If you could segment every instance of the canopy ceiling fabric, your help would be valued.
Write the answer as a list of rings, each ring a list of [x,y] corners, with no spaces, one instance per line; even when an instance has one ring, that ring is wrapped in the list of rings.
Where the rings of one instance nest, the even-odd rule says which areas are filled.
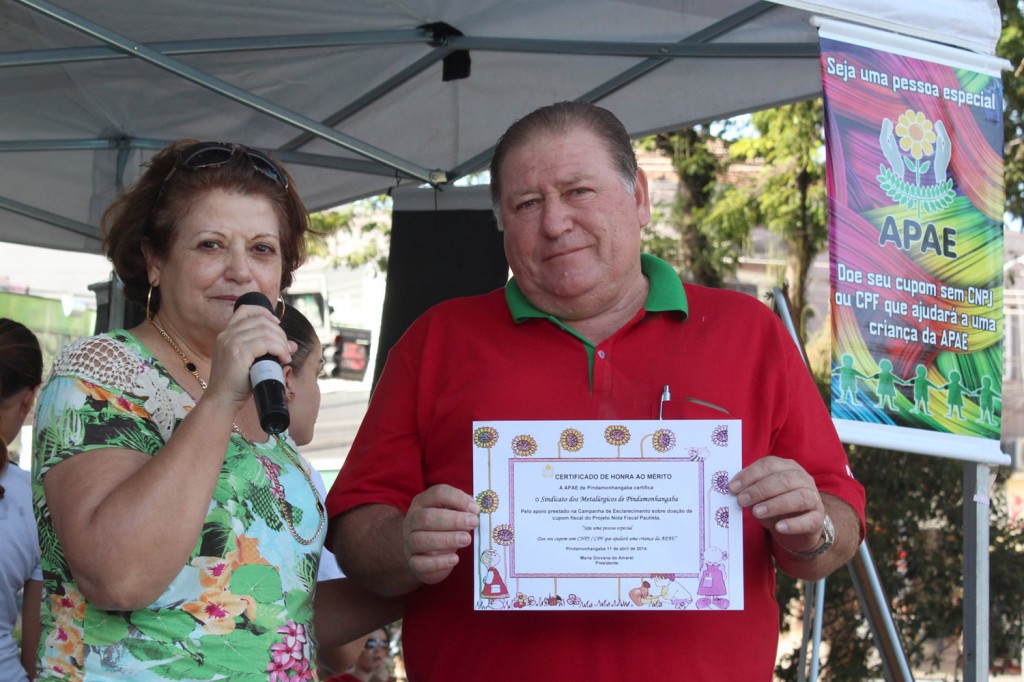
[[[817,35],[809,20],[815,13],[992,54],[1001,31],[997,0],[553,0],[162,0],[0,0],[0,241],[98,253],[98,217],[120,189],[133,183],[151,153],[180,136],[237,141],[272,151],[286,162],[310,211],[321,210],[395,187],[430,182],[439,186],[486,167],[493,144],[509,123],[538,106],[567,98],[593,101],[616,112],[633,136],[668,130],[819,95],[821,87]]]

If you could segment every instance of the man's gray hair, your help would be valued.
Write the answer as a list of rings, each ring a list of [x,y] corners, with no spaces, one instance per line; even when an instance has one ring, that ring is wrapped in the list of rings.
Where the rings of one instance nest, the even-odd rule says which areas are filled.
[[[500,228],[501,168],[509,152],[527,143],[537,136],[544,134],[565,134],[576,128],[586,128],[604,142],[613,164],[630,192],[635,191],[638,166],[634,150],[627,132],[621,121],[611,111],[587,102],[577,101],[563,101],[536,109],[513,123],[498,141],[490,165],[490,192],[492,207]]]

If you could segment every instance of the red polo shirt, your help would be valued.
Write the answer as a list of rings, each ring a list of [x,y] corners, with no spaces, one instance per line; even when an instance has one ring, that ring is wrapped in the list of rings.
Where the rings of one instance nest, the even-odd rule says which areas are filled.
[[[669,384],[672,397],[663,407],[663,419],[742,419],[743,465],[770,454],[797,460],[814,478],[820,490],[847,500],[863,518],[864,490],[853,478],[827,410],[794,343],[778,319],[759,301],[742,293],[683,285],[670,265],[646,255],[641,266],[651,285],[645,308],[612,336],[595,346],[529,304],[513,280],[502,291],[440,303],[420,317],[392,349],[365,418],[326,503],[331,518],[362,504],[383,503],[405,510],[416,493],[443,482],[472,494],[472,422],[507,420],[657,420],[662,389]],[[744,611],[475,611],[471,546],[463,550],[454,573],[438,585],[423,586],[407,596],[402,643],[410,680],[453,680],[479,675],[488,680],[564,680],[683,679],[746,682],[771,679],[778,639],[778,620],[769,535],[744,511]]]

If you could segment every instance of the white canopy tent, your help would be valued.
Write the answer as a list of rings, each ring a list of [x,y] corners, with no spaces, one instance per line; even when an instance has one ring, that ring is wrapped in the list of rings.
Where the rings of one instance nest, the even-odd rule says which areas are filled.
[[[272,151],[288,164],[309,210],[321,210],[398,186],[428,183],[440,188],[487,166],[494,142],[511,122],[540,105],[567,99],[591,100],[614,111],[635,137],[819,96],[821,87],[816,15],[859,24],[992,56],[1002,28],[996,0],[409,0],[57,0],[0,0],[0,241],[98,254],[100,214],[121,189],[133,182],[152,153],[178,137],[237,141]],[[987,516],[968,504],[968,561],[965,613],[966,680],[987,677]],[[984,497],[989,465],[965,466],[965,488]],[[885,653],[887,679],[910,679],[895,656]],[[894,645],[896,635],[880,615],[868,613],[873,629],[888,628],[886,643]],[[856,574],[873,570],[869,561],[857,560],[850,568],[862,586],[874,581]]]
[[[615,111],[635,135],[671,129],[818,95],[821,88],[817,35],[809,19],[819,14],[937,41],[991,56],[1001,29],[996,0],[568,0],[532,2],[521,0],[167,0],[0,0],[0,237],[1,241],[98,253],[98,216],[122,186],[130,185],[151,153],[179,136],[239,141],[276,152],[288,165],[310,210],[321,210],[401,184],[429,182],[439,187],[486,166],[493,143],[510,122],[538,106],[562,99],[587,99]]]

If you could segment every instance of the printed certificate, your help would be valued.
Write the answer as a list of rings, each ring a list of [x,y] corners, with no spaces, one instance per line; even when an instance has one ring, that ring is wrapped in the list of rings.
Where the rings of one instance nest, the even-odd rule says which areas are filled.
[[[728,481],[741,469],[741,425],[739,421],[562,421],[477,422],[473,423],[474,493],[481,508],[481,523],[475,538],[475,609],[587,609],[608,610],[650,608],[686,610],[738,610],[743,608],[742,516],[739,506],[727,489]]]

